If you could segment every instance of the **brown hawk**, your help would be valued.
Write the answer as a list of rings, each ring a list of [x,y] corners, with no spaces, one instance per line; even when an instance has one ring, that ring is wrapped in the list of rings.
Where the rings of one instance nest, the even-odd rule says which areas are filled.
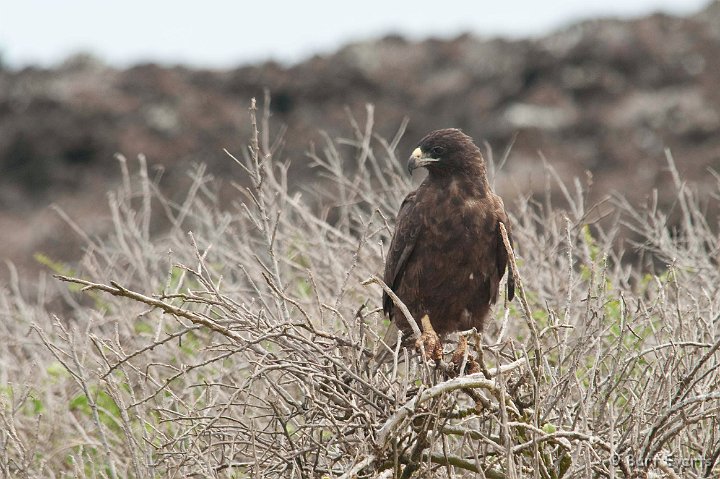
[[[417,321],[426,316],[435,332],[441,336],[454,332],[474,328],[481,331],[491,307],[497,300],[500,281],[506,269],[508,259],[498,224],[503,222],[510,235],[510,227],[502,199],[493,193],[487,178],[485,162],[480,151],[469,136],[457,129],[442,129],[430,133],[421,140],[408,162],[408,171],[421,167],[427,168],[428,176],[416,190],[408,194],[400,208],[385,267],[384,281],[403,302]],[[383,294],[383,309],[404,334],[411,330],[406,319],[388,295]],[[514,280],[509,274],[507,293],[509,301],[514,297]]]

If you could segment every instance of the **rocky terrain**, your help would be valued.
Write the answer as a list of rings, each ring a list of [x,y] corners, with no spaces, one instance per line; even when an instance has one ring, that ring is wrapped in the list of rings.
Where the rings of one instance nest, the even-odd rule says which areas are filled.
[[[327,132],[331,137],[351,135],[349,112],[364,123],[367,103],[375,105],[374,128],[381,136],[392,137],[406,116],[410,121],[400,146],[401,158],[427,130],[449,126],[460,127],[480,142],[486,141],[498,156],[515,139],[510,158],[497,182],[498,191],[507,198],[542,192],[546,184],[542,156],[566,179],[591,177],[593,199],[618,190],[638,204],[656,187],[662,202],[672,202],[664,149],[670,147],[683,177],[707,185],[716,184],[708,169],[720,170],[720,2],[713,2],[699,14],[685,18],[656,15],[632,21],[602,20],[580,23],[539,39],[516,41],[480,38],[467,34],[451,40],[427,40],[416,44],[395,36],[346,46],[332,55],[314,57],[290,67],[269,63],[222,71],[196,70],[184,67],[168,68],[147,64],[120,71],[83,55],[72,58],[56,69],[0,70],[0,240],[4,256],[28,271],[39,268],[31,255],[42,251],[54,259],[67,260],[79,256],[76,237],[48,205],[55,202],[91,234],[102,234],[108,226],[105,193],[121,179],[114,153],[121,152],[130,159],[145,153],[150,164],[165,169],[161,185],[171,194],[186,185],[186,174],[191,164],[204,161],[215,175],[238,179],[241,173],[221,149],[240,153],[249,131],[247,109],[251,96],[261,98],[264,87],[272,91],[272,125],[288,127],[282,157],[293,161],[298,183],[310,178],[305,152]]]

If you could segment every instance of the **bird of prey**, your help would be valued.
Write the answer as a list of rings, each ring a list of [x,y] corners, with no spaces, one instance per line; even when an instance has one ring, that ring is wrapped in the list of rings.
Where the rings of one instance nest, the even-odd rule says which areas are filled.
[[[439,338],[453,332],[475,328],[480,332],[491,307],[498,298],[499,283],[506,269],[508,258],[498,223],[503,223],[510,235],[510,227],[501,197],[493,193],[487,178],[485,160],[471,138],[458,129],[442,129],[430,133],[421,140],[408,161],[408,172],[425,167],[429,174],[419,187],[407,195],[400,208],[385,267],[384,281],[407,307],[414,318],[422,323],[422,337],[418,340],[425,342],[426,356],[439,359],[442,354]],[[410,333],[410,326],[400,310],[385,292],[383,296],[383,310],[405,335]],[[509,274],[507,285],[507,298],[512,301],[514,294],[514,278]]]

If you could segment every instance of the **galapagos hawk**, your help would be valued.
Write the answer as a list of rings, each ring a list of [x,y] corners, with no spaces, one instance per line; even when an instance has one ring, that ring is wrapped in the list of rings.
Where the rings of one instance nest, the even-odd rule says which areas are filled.
[[[407,195],[400,208],[385,267],[384,281],[407,307],[414,318],[423,323],[423,335],[437,333],[441,337],[453,332],[475,328],[481,332],[491,306],[497,300],[500,281],[505,272],[508,259],[498,223],[503,222],[510,235],[510,228],[502,199],[492,191],[487,178],[486,165],[480,151],[471,138],[458,129],[442,129],[430,133],[421,140],[408,161],[408,172],[423,166],[429,174],[419,187]],[[388,295],[383,294],[383,310],[405,335],[411,332],[409,324]],[[514,278],[509,274],[507,285],[507,298],[512,301],[514,294]]]

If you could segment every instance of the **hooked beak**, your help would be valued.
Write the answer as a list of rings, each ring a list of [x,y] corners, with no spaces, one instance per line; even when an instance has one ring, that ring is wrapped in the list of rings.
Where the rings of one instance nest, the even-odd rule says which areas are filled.
[[[426,152],[424,154],[418,146],[413,152],[409,159],[407,166],[409,172],[411,175],[414,169],[421,167],[426,167],[431,164],[435,163],[439,161],[439,159],[429,157]]]

